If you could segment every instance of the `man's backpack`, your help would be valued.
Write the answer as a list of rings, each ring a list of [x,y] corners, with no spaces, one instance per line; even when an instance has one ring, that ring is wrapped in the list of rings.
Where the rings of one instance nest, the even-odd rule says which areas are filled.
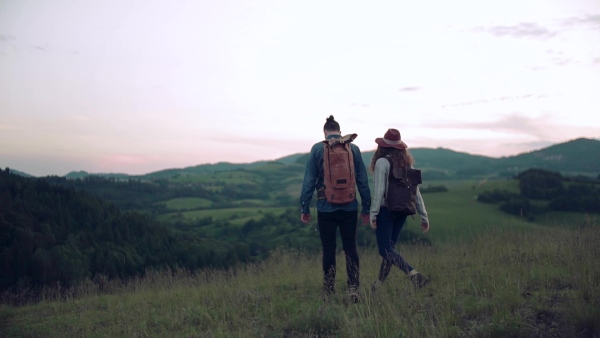
[[[421,170],[410,168],[406,166],[401,169],[401,177],[395,177],[392,162],[389,158],[385,157],[390,164],[390,169],[388,179],[388,186],[386,200],[386,205],[389,210],[399,214],[408,215],[412,215],[416,214],[416,196],[418,185],[422,183]]]
[[[324,197],[329,203],[338,205],[350,203],[355,200],[356,196],[354,159],[350,144],[357,136],[357,134],[351,134],[338,138],[333,138],[323,141],[324,145],[323,162],[324,186],[321,190],[322,198]]]

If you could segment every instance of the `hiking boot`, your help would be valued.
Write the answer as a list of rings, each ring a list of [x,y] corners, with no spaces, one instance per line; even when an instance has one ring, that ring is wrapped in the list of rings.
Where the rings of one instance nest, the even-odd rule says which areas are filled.
[[[359,293],[356,287],[350,287],[349,290],[348,294],[351,302],[355,304],[359,302]]]
[[[429,284],[429,280],[424,276],[420,273],[418,272],[408,277],[416,288],[421,288]]]
[[[376,280],[371,286],[371,292],[374,293],[379,289],[382,284],[383,283],[379,280]]]
[[[324,286],[321,293],[321,298],[322,296],[323,301],[327,301],[332,297],[335,295],[335,289],[332,287],[330,287]]]

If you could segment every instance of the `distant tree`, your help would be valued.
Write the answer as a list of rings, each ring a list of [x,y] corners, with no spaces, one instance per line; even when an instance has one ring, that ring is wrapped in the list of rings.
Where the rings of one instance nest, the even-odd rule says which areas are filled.
[[[552,210],[565,211],[590,212],[596,213],[600,211],[600,190],[589,184],[580,184],[573,184],[569,185],[564,193],[555,197],[550,201],[549,206]]]
[[[519,216],[528,220],[531,221],[535,220],[535,217],[533,215],[531,202],[525,198],[520,197],[516,197],[509,200],[501,204],[500,209],[508,213]]]
[[[204,239],[195,231],[182,231],[174,227],[168,227],[153,219],[151,215],[134,212],[123,212],[116,206],[86,192],[51,184],[48,180],[21,177],[0,170],[0,282],[0,291],[11,289],[16,292],[23,288],[37,288],[47,285],[73,285],[86,278],[124,278],[143,274],[146,269],[179,267],[193,269],[209,266],[227,266],[244,260],[245,247],[213,239]],[[106,183],[106,179],[92,176],[88,181]],[[224,225],[228,232],[235,233],[235,229],[228,224]],[[139,189],[138,182],[131,182],[132,189]]]
[[[530,169],[518,175],[521,193],[524,197],[549,200],[556,196],[560,195],[564,192],[563,179],[562,175],[559,173],[548,171],[541,169]]]
[[[507,202],[512,199],[518,198],[520,195],[504,190],[495,189],[491,191],[484,191],[478,194],[477,201],[485,203],[492,203]]]
[[[573,179],[574,181],[587,182],[592,181],[595,179],[591,176],[578,174],[579,175],[574,176]]]

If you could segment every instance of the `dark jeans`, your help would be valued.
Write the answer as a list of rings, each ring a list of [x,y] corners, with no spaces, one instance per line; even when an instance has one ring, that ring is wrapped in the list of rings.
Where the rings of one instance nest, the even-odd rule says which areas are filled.
[[[318,220],[319,230],[322,246],[322,263],[324,279],[324,289],[330,292],[334,291],[336,268],[336,240],[337,228],[339,228],[346,259],[347,283],[350,288],[359,286],[359,259],[356,244],[357,218],[358,211],[350,211],[338,210],[333,212],[318,212]]]
[[[394,248],[398,240],[401,231],[406,221],[407,216],[396,214],[388,210],[387,207],[381,207],[377,219],[377,224],[376,235],[379,253],[383,258],[378,278],[382,282],[386,279],[389,274],[392,265],[395,265],[407,274],[413,269]]]

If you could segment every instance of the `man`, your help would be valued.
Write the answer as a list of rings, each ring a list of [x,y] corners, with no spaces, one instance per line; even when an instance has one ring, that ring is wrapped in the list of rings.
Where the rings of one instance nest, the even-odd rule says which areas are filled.
[[[326,297],[335,292],[336,256],[336,238],[337,228],[339,228],[346,259],[347,281],[350,297],[353,302],[358,302],[359,272],[359,259],[356,244],[356,239],[358,204],[354,194],[349,202],[342,204],[336,202],[328,201],[324,193],[324,149],[327,145],[323,142],[319,142],[312,147],[307,164],[300,198],[301,208],[301,221],[306,224],[310,223],[312,219],[309,208],[315,188],[318,192],[317,203],[317,219],[322,247],[322,260],[324,281],[323,288],[323,296]],[[360,150],[356,145],[349,143],[352,154],[355,180],[361,199],[361,218],[363,225],[369,225],[369,214],[371,199],[366,170]],[[326,121],[323,129],[326,140],[342,138],[339,124],[331,115]]]

